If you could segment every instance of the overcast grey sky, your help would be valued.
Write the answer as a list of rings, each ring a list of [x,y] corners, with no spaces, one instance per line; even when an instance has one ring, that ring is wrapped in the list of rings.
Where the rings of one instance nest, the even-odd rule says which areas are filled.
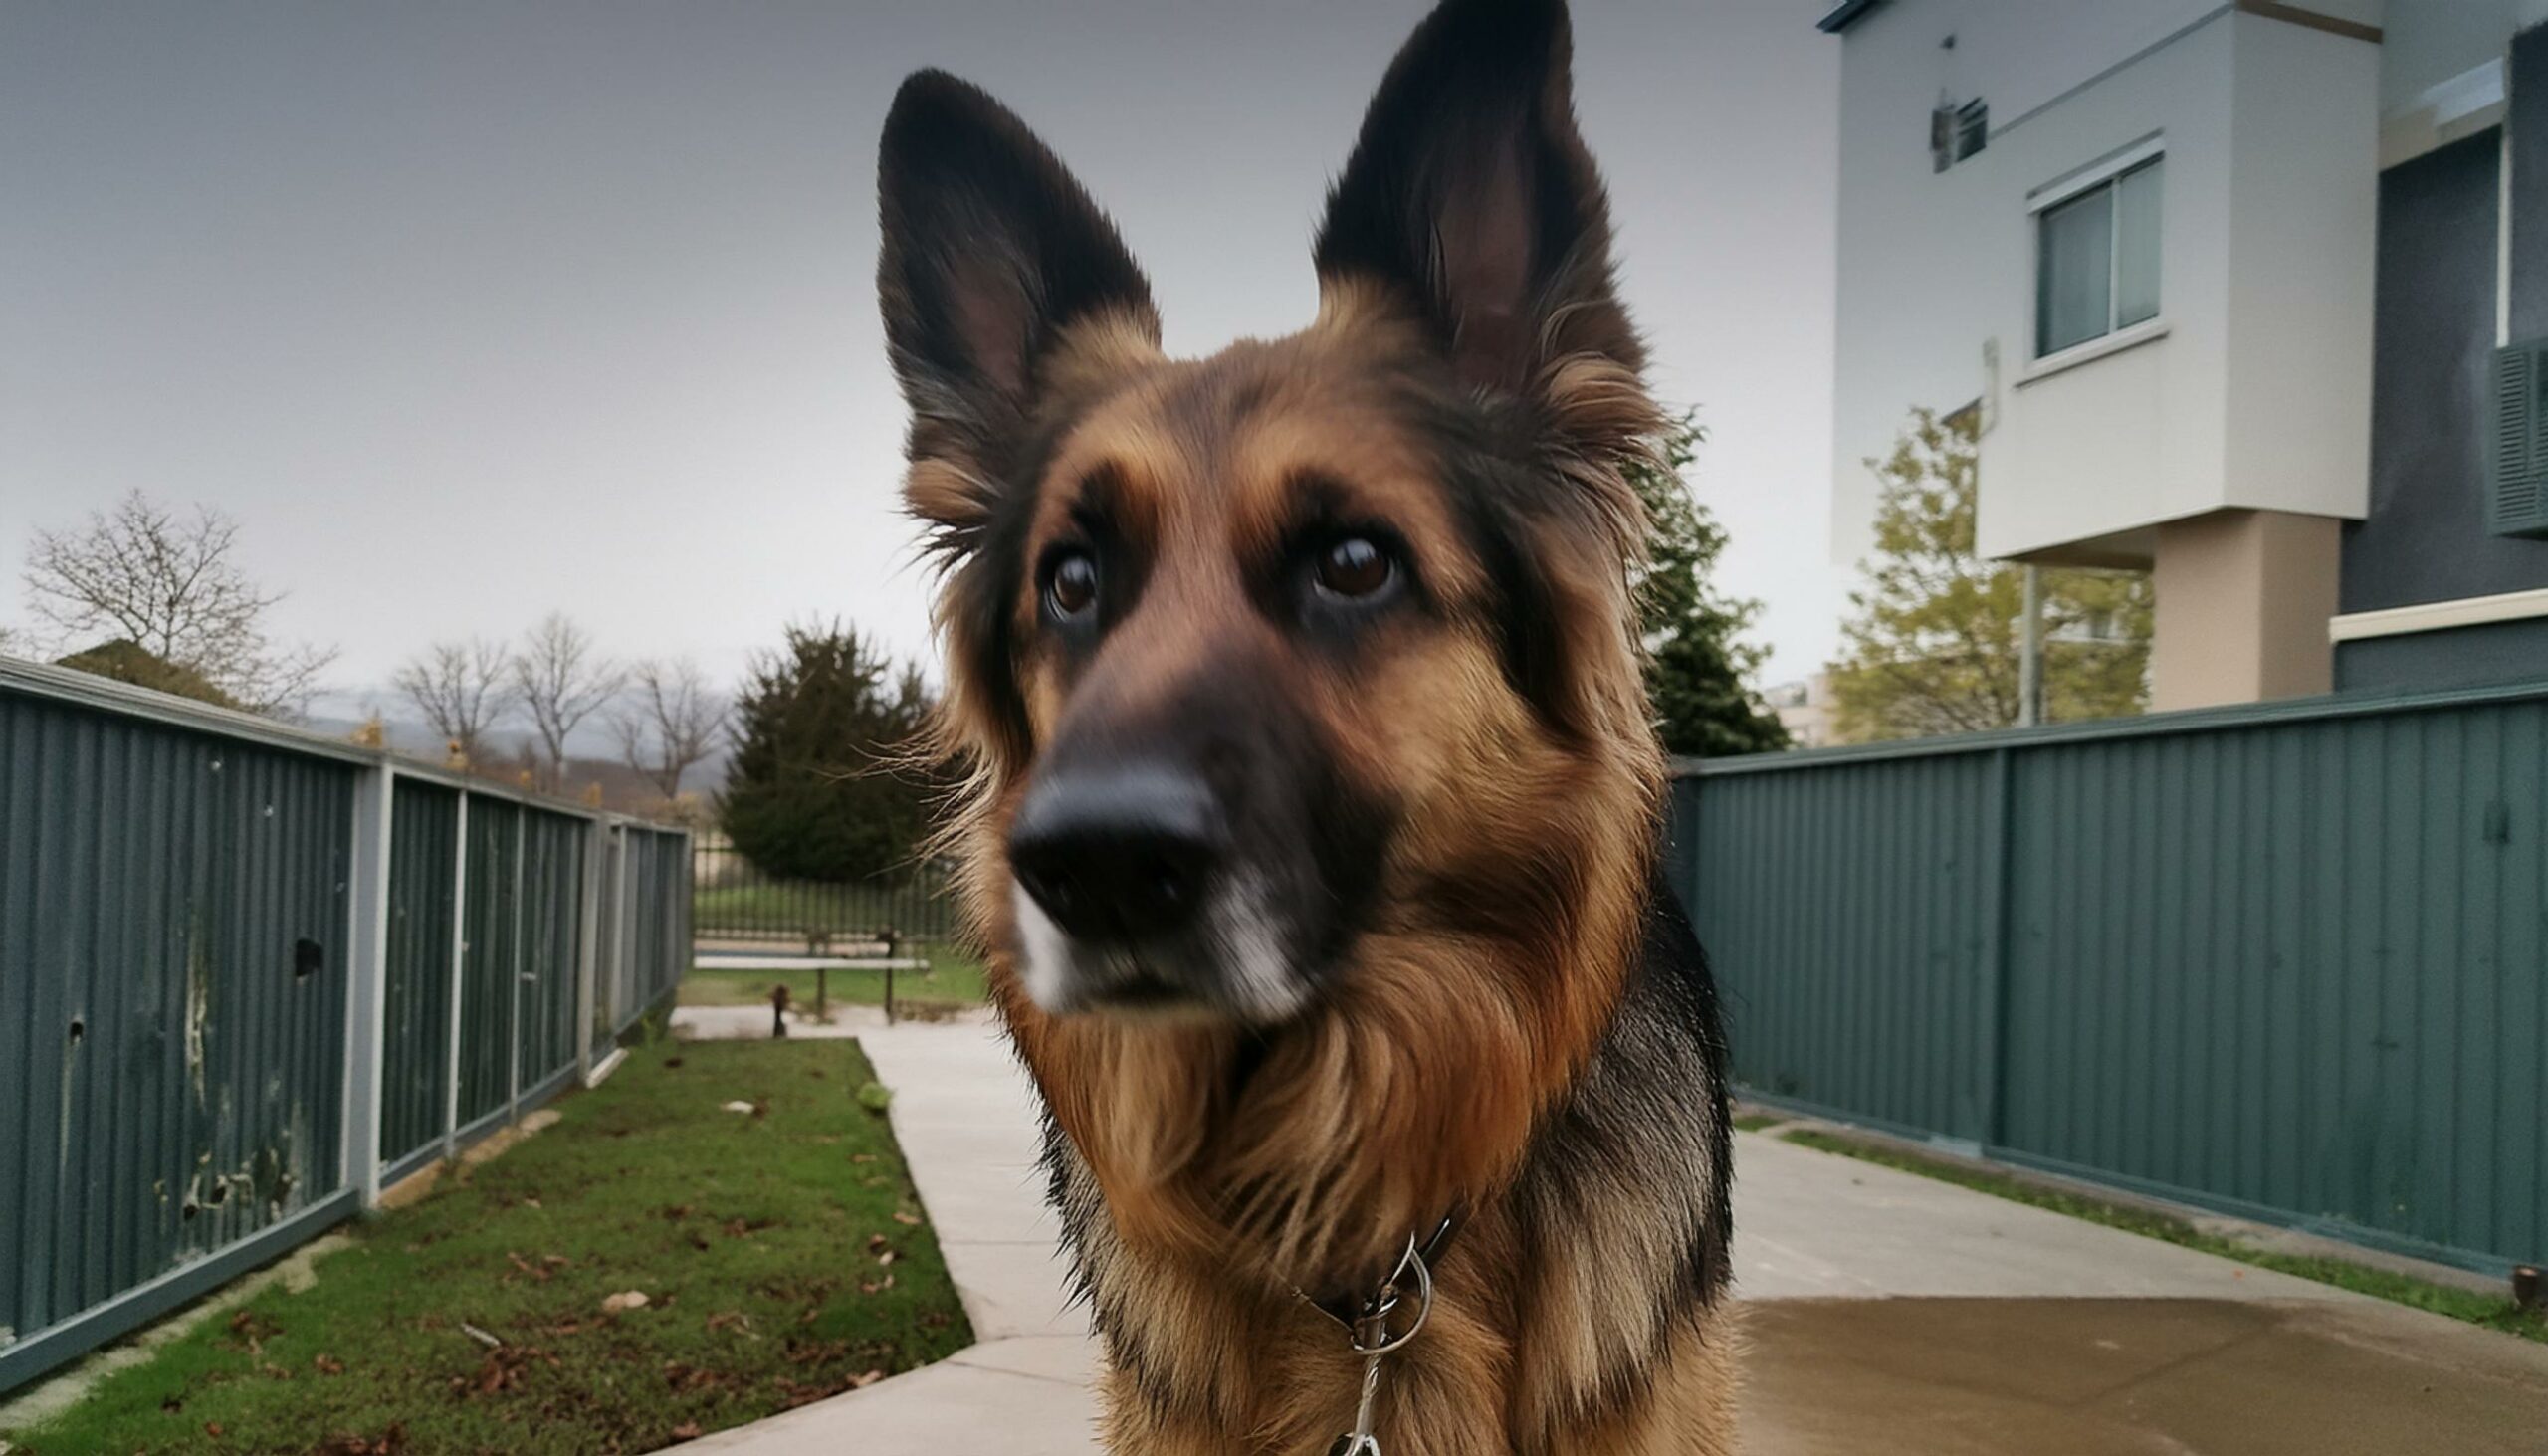
[[[1370,93],[1423,0],[936,0],[932,3],[562,3],[306,4],[8,0],[0,15],[0,625],[27,622],[15,577],[33,526],[69,524],[132,488],[233,513],[255,574],[292,594],[278,613],[285,634],[339,643],[338,684],[365,689],[430,638],[516,632],[552,606],[577,614],[618,654],[693,654],[724,680],[788,618],[840,613],[912,654],[926,650],[925,584],[896,505],[901,408],[885,366],[872,288],[874,142],[894,86],[913,67],[938,64],[984,84],[1037,127],[1109,207],[1152,275],[1174,351],[1299,327],[1315,309],[1306,240]],[[1578,0],[1578,109],[1614,194],[1628,297],[1655,344],[1657,391],[1700,406],[1712,433],[1697,484],[1733,533],[1724,584],[1767,600],[1773,679],[1805,674],[1831,651],[1846,576],[1826,564],[1836,46],[1812,27],[1819,0]]]

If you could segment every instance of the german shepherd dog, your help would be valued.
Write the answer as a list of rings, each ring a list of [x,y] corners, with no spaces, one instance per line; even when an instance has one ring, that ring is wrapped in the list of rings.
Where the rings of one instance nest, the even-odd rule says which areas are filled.
[[[1369,1430],[1389,1454],[1727,1452],[1733,1443],[1728,1112],[1717,1002],[1698,944],[1655,873],[1663,763],[1643,694],[1629,583],[1644,520],[1624,475],[1659,427],[1638,337],[1614,290],[1604,190],[1572,116],[1569,26],[1561,0],[1445,0],[1386,71],[1315,238],[1321,305],[1308,328],[1191,360],[1167,357],[1146,277],[1095,202],[1020,120],[976,88],[936,71],[906,81],[882,135],[880,291],[892,357],[912,410],[907,495],[943,570],[935,617],[948,660],[942,745],[965,775],[954,842],[1001,1016],[1045,1103],[1051,1194],[1106,1352],[1103,1434],[1117,1453],[1322,1453],[1357,1423],[1366,1371],[1346,1329],[1389,1282],[1412,1320],[1411,1247],[1431,1255],[1429,1319],[1381,1363]]]

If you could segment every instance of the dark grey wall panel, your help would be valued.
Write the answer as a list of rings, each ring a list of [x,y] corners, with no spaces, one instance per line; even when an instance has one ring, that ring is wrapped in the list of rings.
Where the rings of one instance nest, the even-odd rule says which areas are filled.
[[[2510,280],[2510,326],[2514,340],[2548,338],[2548,26],[2538,26],[2514,38],[2510,56],[2510,128],[2512,135],[2512,264]]]
[[[2429,691],[2548,678],[2548,619],[2534,618],[2390,637],[2359,640],[2336,644],[2334,686],[2340,691]]]
[[[2390,169],[2381,178],[2370,514],[2344,527],[2340,608],[2350,613],[2548,586],[2548,541],[2498,537],[2487,529],[2489,370],[2496,340],[2501,129],[2497,127]],[[2360,667],[2361,686],[2406,688],[2412,683],[2371,680]]]

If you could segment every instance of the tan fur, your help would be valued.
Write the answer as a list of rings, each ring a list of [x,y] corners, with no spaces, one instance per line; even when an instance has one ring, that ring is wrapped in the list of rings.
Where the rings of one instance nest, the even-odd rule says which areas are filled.
[[[908,498],[952,575],[937,618],[950,667],[937,747],[964,772],[946,844],[990,966],[991,995],[1067,1145],[1056,1171],[1078,1258],[1117,1364],[1105,1376],[1104,1435],[1122,1456],[1318,1456],[1345,1427],[1362,1373],[1342,1331],[1300,1293],[1364,1290],[1448,1209],[1467,1211],[1423,1336],[1389,1361],[1379,1432],[1389,1456],[1720,1456],[1733,1446],[1734,1331],[1718,1285],[1717,1206],[1723,1151],[1686,1148],[1642,1182],[1614,1150],[1557,1164],[1546,1152],[1607,1072],[1670,1064],[1619,1059],[1621,1005],[1653,1007],[1655,979],[1638,979],[1664,765],[1649,723],[1627,583],[1645,525],[1624,474],[1661,422],[1641,377],[1643,348],[1610,284],[1606,205],[1573,118],[1563,13],[1479,5],[1426,23],[1383,87],[1442,88],[1436,152],[1400,153],[1413,111],[1381,104],[1337,188],[1316,251],[1323,293],[1310,328],[1194,361],[1166,358],[1147,287],[1092,201],[1012,115],[949,78],[916,77],[886,133],[880,286],[914,416]],[[1045,1013],[1022,989],[1006,840],[1040,751],[1080,725],[1106,730],[1199,701],[1199,684],[1244,684],[1314,720],[1323,779],[1391,811],[1349,948],[1302,1012],[1278,1025]],[[1309,650],[1251,596],[1247,566],[1287,541],[1306,490],[1347,518],[1383,522],[1417,564],[1427,609],[1368,618],[1349,652]],[[1099,516],[1146,574],[1099,647],[1039,630],[1038,552],[1071,547],[1076,511]],[[1477,131],[1497,108],[1464,92],[1457,37],[1514,48],[1498,86],[1524,84],[1531,175]],[[1572,199],[1574,231],[1552,258],[1535,257],[1550,206]],[[1667,1117],[1719,1096],[1714,1070],[1657,1101]],[[1638,1133],[1616,1106],[1594,1142]],[[1536,491],[1526,512],[1495,492],[1520,481]],[[1511,630],[1512,601],[1528,599],[1532,631]],[[1458,184],[1413,198],[1438,171]]]
[[[1017,665],[1030,729],[1023,745],[990,730],[967,684],[953,684],[945,726],[952,746],[980,769],[959,834],[969,904],[989,950],[995,1000],[1055,1116],[1097,1181],[1128,1267],[1099,1275],[1101,1290],[1201,1419],[1184,1425],[1130,1394],[1131,1375],[1110,1373],[1107,1435],[1120,1453],[1227,1452],[1221,1431],[1254,1431],[1248,1452],[1324,1452],[1360,1378],[1338,1328],[1299,1299],[1295,1285],[1369,1279],[1412,1230],[1457,1204],[1474,1210],[1443,1273],[1431,1326],[1390,1367],[1383,1442],[1392,1453],[1714,1453],[1729,1449],[1731,1368],[1723,1322],[1681,1332],[1618,1415],[1590,1433],[1577,1421],[1603,1369],[1658,1336],[1637,1259],[1615,1269],[1565,1249],[1525,1248],[1500,1202],[1535,1128],[1601,1036],[1638,942],[1661,765],[1645,716],[1619,550],[1635,538],[1634,506],[1609,459],[1570,453],[1551,467],[1621,514],[1615,542],[1547,544],[1590,740],[1561,742],[1507,685],[1482,624],[1399,655],[1362,682],[1303,682],[1302,701],[1320,704],[1348,763],[1394,786],[1413,811],[1382,874],[1381,906],[1416,903],[1426,882],[1503,874],[1566,910],[1534,943],[1515,944],[1413,917],[1367,933],[1326,1003],[1275,1039],[1241,1096],[1228,1076],[1241,1034],[1224,1026],[1046,1016],[1022,995],[1013,963],[1002,838],[1032,752],[1069,706],[1058,680],[1029,657]],[[1277,654],[1232,595],[1226,539],[1255,531],[1297,474],[1313,470],[1373,495],[1454,596],[1485,589],[1416,451],[1320,379],[1387,354],[1396,326],[1340,290],[1307,334],[1193,364],[1169,363],[1130,330],[1102,330],[1062,354],[1072,388],[1105,396],[1057,450],[1039,510],[1038,539],[1066,519],[1073,483],[1103,470],[1152,534],[1167,609],[1145,613],[1073,695],[1163,695],[1183,672],[1273,670]],[[1553,365],[1550,386],[1589,430],[1641,428],[1653,415],[1633,375],[1582,358]],[[1244,376],[1260,401],[1233,432],[1196,402]],[[941,462],[920,462],[910,489],[927,510],[960,487]],[[1031,622],[1031,587],[1013,609]]]

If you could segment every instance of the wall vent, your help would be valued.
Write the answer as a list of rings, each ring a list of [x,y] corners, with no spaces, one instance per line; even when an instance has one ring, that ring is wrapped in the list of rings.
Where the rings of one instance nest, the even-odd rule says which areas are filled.
[[[2495,535],[2548,537],[2548,340],[2537,340],[2497,350],[2492,371],[2492,412],[2489,525]]]

